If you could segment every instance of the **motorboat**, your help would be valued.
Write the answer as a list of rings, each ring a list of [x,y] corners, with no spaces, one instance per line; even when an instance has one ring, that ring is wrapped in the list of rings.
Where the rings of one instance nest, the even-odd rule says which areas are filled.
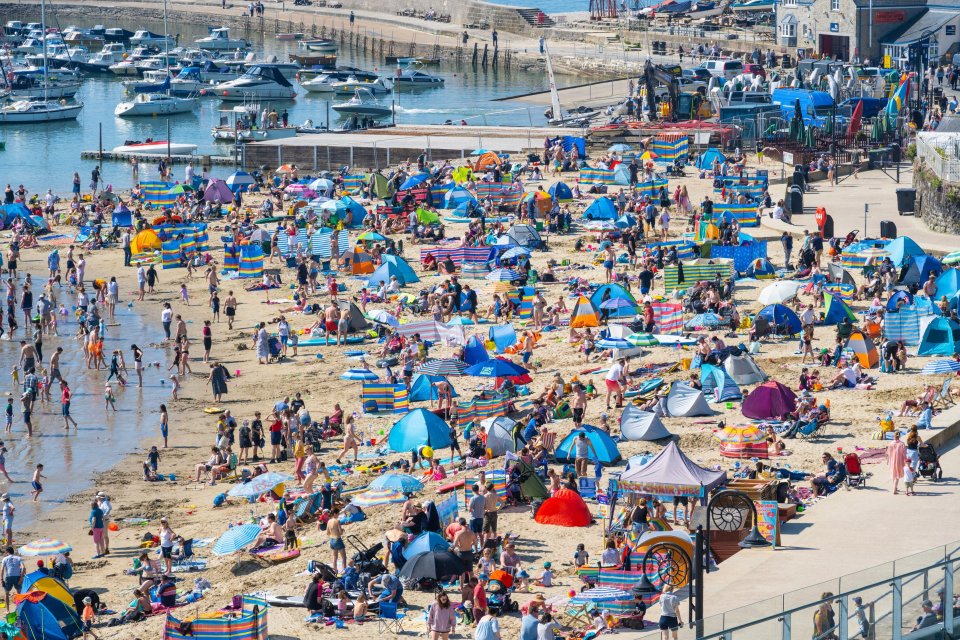
[[[18,46],[13,48],[13,52],[20,54],[42,54],[43,52],[44,44],[42,40],[37,38],[28,37]]]
[[[101,47],[105,42],[104,37],[100,34],[96,28],[88,30],[82,30],[74,27],[64,30],[62,37],[65,43],[70,46]]]
[[[308,51],[324,53],[335,53],[338,49],[338,45],[334,40],[320,38],[322,39],[318,39],[302,40],[298,43],[298,47]]]
[[[69,120],[75,119],[83,107],[82,103],[71,103],[40,99],[41,100],[21,100],[0,108],[0,124],[17,124],[40,123]]]
[[[238,79],[245,71],[242,67],[234,66],[229,66],[209,60],[199,64],[200,76],[201,81],[206,84],[217,84]]]
[[[153,47],[176,46],[176,40],[174,36],[168,34],[164,35],[156,34],[148,30],[138,30],[130,38],[131,45],[136,46],[151,46]]]
[[[220,124],[212,128],[211,134],[215,141],[222,142],[242,143],[295,137],[298,132],[297,126],[259,128],[257,124],[258,120],[259,104],[253,103],[247,103],[236,106],[229,110],[220,110]]]
[[[131,93],[146,93],[165,92],[170,88],[171,78],[170,70],[165,69],[146,71],[142,79],[127,81],[122,82],[125,89]]]
[[[58,59],[58,56],[65,54],[68,48],[66,44],[48,44],[46,52],[47,58],[47,63],[50,68],[61,68],[67,66]],[[35,54],[28,54],[23,57],[25,61],[30,67],[41,68],[44,64],[44,58],[43,51]]]
[[[104,39],[106,43],[118,43],[125,44],[130,43],[131,38],[135,35],[135,32],[120,28],[108,28],[104,30]]]
[[[300,40],[306,35],[302,32],[286,32],[284,33],[277,33],[274,37],[278,40],[290,41],[295,40]]]
[[[56,56],[56,60],[60,63],[59,67],[65,67],[77,69],[81,68],[91,59],[91,54],[88,48],[84,46],[74,46],[66,49],[66,51]]]
[[[301,82],[323,75],[331,76],[334,81],[344,81],[352,77],[362,81],[369,81],[377,79],[380,76],[376,73],[367,71],[358,68],[347,66],[334,67],[332,66],[305,66],[297,75],[297,80]]]
[[[295,62],[282,62],[275,56],[270,56],[268,59],[258,60],[251,54],[243,61],[243,68],[245,70],[257,65],[268,64],[277,68],[286,78],[291,80],[295,78],[302,68],[300,64]]]
[[[222,51],[228,50],[232,51],[238,49],[246,49],[251,46],[246,40],[242,39],[231,38],[229,34],[229,27],[211,28],[208,36],[198,39],[194,41],[197,46],[202,49]]]
[[[356,115],[370,117],[379,119],[387,117],[392,114],[392,107],[379,104],[368,89],[357,89],[351,99],[346,102],[332,105],[331,108],[339,114],[350,116]]]
[[[200,49],[190,48],[172,52],[177,53],[180,65],[183,67],[198,66],[206,61],[213,60],[216,54],[211,54],[211,52]]]
[[[140,93],[132,100],[119,103],[115,109],[114,114],[121,117],[166,115],[171,115],[192,112],[197,105],[197,98],[172,96],[168,93]]]
[[[126,53],[125,46],[121,43],[107,43],[99,52],[95,53],[85,62],[80,65],[80,68],[87,71],[102,72],[110,72],[109,66],[122,62]]]
[[[168,153],[172,155],[189,155],[194,153],[198,147],[194,144],[163,141],[148,140],[144,142],[135,141],[128,141],[123,145],[112,148],[112,153],[124,153],[142,155],[167,155]]]
[[[133,51],[128,54],[126,58],[115,64],[108,67],[109,70],[116,75],[124,76],[129,75],[139,75],[140,71],[136,65],[141,61],[158,53],[158,50],[154,47],[136,47]]]
[[[378,94],[389,93],[393,88],[393,84],[390,80],[383,78],[378,78],[374,80],[364,81],[359,80],[352,76],[344,81],[330,83],[335,94],[350,95],[354,93],[359,89],[364,89],[369,91],[373,94]]]
[[[226,101],[249,100],[289,100],[295,98],[296,92],[292,85],[275,65],[262,64],[253,66],[237,79],[216,85],[206,91]]]
[[[400,73],[394,76],[394,82],[402,84],[405,86],[415,85],[420,86],[436,86],[444,84],[444,79],[424,72],[416,66],[409,66],[405,68],[399,69]]]
[[[21,32],[25,28],[25,23],[18,21],[9,21],[4,24],[3,30],[3,34],[6,36],[20,36]]]
[[[174,77],[170,79],[169,86],[169,92],[174,95],[191,95],[198,94],[209,85],[202,80],[199,67],[185,67]]]
[[[334,83],[343,82],[336,75],[330,74],[322,74],[305,81],[300,81],[300,86],[309,93],[335,93]]]
[[[42,68],[19,69],[13,72],[12,80],[9,84],[11,96],[16,99],[32,99],[46,97],[52,99],[70,98],[76,94],[81,86],[81,82],[74,72],[66,71],[59,71],[52,73]]]
[[[160,54],[144,59],[135,64],[140,73],[146,73],[150,71],[162,70],[166,70],[179,67],[179,56],[171,53],[169,54]]]

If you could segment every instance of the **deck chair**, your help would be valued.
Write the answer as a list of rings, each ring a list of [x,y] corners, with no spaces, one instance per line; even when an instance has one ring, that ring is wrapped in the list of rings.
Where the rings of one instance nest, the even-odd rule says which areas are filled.
[[[797,431],[797,437],[804,439],[813,439],[824,434],[822,433],[825,423],[815,420],[801,426]]]
[[[595,499],[597,494],[597,483],[594,478],[581,477],[578,479],[579,485],[579,493],[583,499],[591,498]]]
[[[560,613],[560,622],[561,626],[577,629],[584,629],[592,624],[591,610],[597,606],[592,602],[585,602],[581,604],[570,605]]]
[[[943,383],[941,388],[933,398],[932,403],[933,408],[937,408],[941,406],[945,407],[954,405],[955,401],[951,398],[950,388],[953,377],[948,377]]]
[[[404,631],[402,626],[402,622],[406,614],[398,612],[398,607],[397,603],[389,602],[380,602],[377,620],[378,620],[378,634],[385,631],[390,631],[394,634],[402,634]]]
[[[174,567],[181,566],[186,566],[193,557],[194,556],[193,547],[194,538],[186,539],[185,537],[183,544],[183,555],[175,560],[174,559],[173,565]]]

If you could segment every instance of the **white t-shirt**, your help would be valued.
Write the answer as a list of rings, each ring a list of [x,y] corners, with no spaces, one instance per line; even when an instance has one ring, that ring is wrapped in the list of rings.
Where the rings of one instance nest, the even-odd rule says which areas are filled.
[[[803,325],[813,324],[815,316],[814,310],[807,308],[801,313],[800,318]]]
[[[623,374],[623,367],[619,363],[615,363],[610,369],[606,376],[606,380],[615,381],[615,382],[619,381]]]
[[[846,367],[842,372],[846,381],[851,385],[856,384],[857,380],[857,375],[855,371],[852,367]]]
[[[662,594],[659,601],[661,606],[661,612],[663,616],[673,617],[677,617],[679,598],[672,593]]]
[[[172,321],[173,311],[169,308],[164,308],[161,313],[161,321],[164,323],[168,323]]]
[[[18,577],[24,573],[22,560],[19,556],[13,555],[6,555],[2,561],[2,565],[5,577]]]
[[[545,624],[540,622],[537,627],[537,636],[538,640],[554,640],[555,636],[555,630],[557,626],[556,622],[552,621]]]

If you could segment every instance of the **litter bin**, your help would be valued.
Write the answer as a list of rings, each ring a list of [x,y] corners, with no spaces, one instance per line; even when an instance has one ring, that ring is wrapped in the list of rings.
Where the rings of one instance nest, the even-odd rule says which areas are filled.
[[[897,229],[896,225],[893,221],[885,220],[880,222],[880,232],[881,238],[888,239],[897,239]]]
[[[803,192],[799,186],[793,185],[790,189],[787,200],[788,210],[792,215],[801,214],[803,213]]]
[[[825,222],[823,227],[823,231],[822,238],[827,239],[834,237],[834,221],[831,215],[827,214]]]
[[[914,213],[916,201],[916,188],[898,188],[896,191],[898,214],[902,216],[907,213]]]

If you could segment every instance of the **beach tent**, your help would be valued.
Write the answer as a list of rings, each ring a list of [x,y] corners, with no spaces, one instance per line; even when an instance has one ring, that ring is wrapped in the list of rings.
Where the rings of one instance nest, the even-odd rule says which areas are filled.
[[[768,377],[749,354],[745,353],[739,354],[732,354],[724,361],[724,368],[727,374],[739,385],[752,385],[761,383],[766,381]]]
[[[712,397],[717,401],[738,401],[742,399],[742,393],[736,382],[728,375],[724,369],[710,364],[703,364],[701,368],[701,373],[700,380],[702,388],[701,390],[705,397]]]
[[[824,321],[824,325],[835,325],[842,321],[844,318],[848,318],[851,322],[856,322],[857,319],[853,311],[839,298],[828,293],[824,293],[824,305],[827,310],[825,314]]]
[[[395,190],[392,182],[380,172],[373,172],[369,178],[371,192],[374,197],[385,200],[395,195]]]
[[[348,328],[348,332],[357,332],[369,329],[371,325],[366,319],[360,308],[353,301],[340,299],[337,303],[342,317],[349,308],[350,312],[350,318]]]
[[[400,185],[399,190],[403,191],[415,188],[430,178],[430,174],[426,173],[418,173],[409,177]]]
[[[371,288],[377,288],[382,281],[389,284],[391,276],[396,276],[398,281],[401,286],[420,282],[419,278],[411,267],[401,258],[396,258],[395,260],[389,261],[384,260],[380,266],[367,280],[367,286]]]
[[[557,182],[550,186],[548,193],[556,200],[561,202],[573,200],[573,194],[571,189],[564,182]]]
[[[621,186],[628,186],[630,183],[630,172],[629,165],[620,162],[613,170],[613,184]]]
[[[936,296],[938,300],[941,296],[945,296],[949,299],[954,297],[960,290],[960,269],[954,268],[945,269],[936,280],[936,285],[937,289]]]
[[[753,389],[743,400],[741,411],[745,417],[761,420],[772,419],[779,420],[796,409],[797,399],[796,394],[789,388],[777,381],[770,380]]]
[[[656,456],[645,465],[632,468],[621,475],[619,483],[620,490],[660,496],[704,496],[715,489],[727,483],[727,472],[720,470],[709,470],[696,464],[682,452],[675,441],[671,441]]]
[[[504,161],[498,156],[498,154],[492,151],[487,151],[480,155],[474,164],[473,169],[475,171],[485,171],[499,165]]]
[[[507,348],[517,344],[517,337],[515,329],[512,324],[507,324],[490,327],[488,331],[489,338],[495,345],[496,353],[504,353]]]
[[[522,247],[536,250],[545,248],[545,244],[542,239],[539,233],[533,225],[525,224],[515,224],[508,230],[507,235],[511,244]]]
[[[720,455],[725,457],[743,459],[757,458],[768,459],[769,453],[764,431],[754,424],[745,426],[727,426],[715,434],[720,443]]]
[[[928,280],[931,274],[935,276],[939,276],[943,269],[941,263],[934,257],[927,255],[909,257],[902,267],[899,274],[898,283],[905,286],[916,285],[920,286]]]
[[[879,354],[872,340],[860,331],[854,331],[850,336],[846,344],[846,348],[853,351],[860,363],[862,367],[869,368],[876,367],[879,363]]]
[[[121,207],[113,211],[111,215],[111,223],[113,227],[128,227],[133,226],[132,213],[126,206],[121,205]]]
[[[422,533],[409,542],[404,548],[402,552],[404,558],[408,560],[421,553],[436,551],[447,551],[450,547],[450,543],[441,535],[432,531],[427,531]]]
[[[590,525],[593,520],[592,514],[581,496],[576,492],[562,487],[553,496],[544,501],[536,512],[534,519],[537,523],[568,527],[585,527]]]
[[[483,419],[480,424],[486,434],[486,448],[489,449],[494,457],[503,455],[507,452],[513,453],[517,451],[517,445],[513,433],[513,429],[516,424],[514,420],[504,416]]]
[[[832,281],[837,283],[851,285],[855,286],[855,281],[851,274],[838,263],[832,262],[828,264],[828,270],[829,276]]]
[[[584,213],[584,219],[589,220],[614,220],[619,216],[617,207],[612,200],[606,197],[602,197],[597,199],[587,207]]]
[[[607,299],[623,299],[629,302],[631,306],[622,307],[610,309],[607,318],[631,318],[637,314],[638,308],[637,302],[633,295],[621,285],[616,283],[610,283],[599,286],[590,298],[590,302],[596,309],[600,309],[606,293],[609,292]]]
[[[903,305],[913,305],[913,296],[908,291],[902,290],[898,290],[891,295],[885,306],[887,311],[897,311],[901,300],[903,301]]]
[[[588,425],[584,425],[579,428],[573,430],[563,439],[557,447],[555,453],[557,460],[572,463],[575,459],[575,441],[580,433],[585,433],[587,438],[592,444],[597,456],[590,455],[591,461],[597,461],[598,457],[600,463],[606,465],[617,464],[622,458],[616,443],[607,433],[595,427]]]
[[[677,381],[672,384],[666,399],[666,410],[671,417],[686,417],[711,416],[717,413],[710,407],[700,390],[694,389],[685,383]]]
[[[455,186],[446,193],[444,197],[444,208],[450,209],[454,209],[458,206],[464,203],[468,203],[477,204],[477,199],[469,190],[462,186]]]
[[[343,255],[350,260],[352,275],[361,275],[374,273],[375,267],[371,256],[362,247],[358,245],[350,253]]]
[[[544,499],[549,497],[549,493],[542,479],[536,473],[532,466],[521,459],[516,459],[512,463],[519,473],[519,480],[521,491],[524,497],[531,499]]]
[[[28,597],[17,605],[17,615],[22,633],[18,638],[29,640],[68,640],[82,636],[82,625],[76,607],[75,599],[67,587],[59,580],[36,570],[25,577],[19,591],[25,594],[40,593],[40,598]]]
[[[631,228],[637,226],[637,220],[632,216],[628,214],[624,214],[619,217],[614,223],[616,227],[622,229]]]
[[[908,262],[909,258],[924,255],[924,251],[917,243],[907,236],[901,236],[890,242],[884,249],[888,253],[893,264],[898,267],[901,267]]]
[[[749,278],[764,279],[770,279],[776,277],[776,270],[772,263],[766,258],[757,258],[750,263],[745,272],[745,277]]]
[[[572,311],[570,319],[570,328],[599,327],[599,315],[591,302],[585,297],[580,295]]]
[[[799,333],[802,328],[800,320],[796,313],[792,309],[780,304],[772,304],[765,307],[757,314],[757,318],[764,318],[769,322],[774,333],[780,335],[793,335]]]
[[[3,214],[3,227],[8,228],[18,219],[22,219],[32,225],[33,222],[30,215],[30,210],[21,202],[14,203],[0,206]]]
[[[698,157],[696,163],[697,168],[704,170],[710,170],[713,166],[714,162],[718,160],[721,165],[726,161],[724,154],[718,149],[710,147]]]
[[[624,409],[620,419],[620,429],[622,437],[627,440],[642,441],[652,441],[673,436],[666,428],[656,413],[643,411],[636,406],[631,404]]]
[[[388,443],[391,450],[397,452],[409,452],[424,446],[429,446],[435,449],[441,449],[450,446],[449,427],[445,421],[431,412],[421,408],[417,408],[408,413],[395,423],[390,430],[388,438]]]
[[[343,216],[342,221],[345,227],[360,227],[367,214],[366,208],[361,204],[349,196],[343,196],[340,201],[346,208],[346,212]]]
[[[480,338],[474,334],[469,337],[466,342],[464,348],[464,354],[463,359],[466,364],[473,365],[490,359],[490,356]]]
[[[439,382],[449,382],[446,377],[419,373],[414,375],[408,397],[409,401],[435,401],[439,399],[437,389],[434,385]],[[452,384],[450,386],[453,397],[459,397]]]
[[[943,316],[929,316],[926,320],[926,326],[922,329],[920,342],[917,353],[920,356],[930,356],[935,355],[950,356],[956,353],[960,353],[960,325]]]
[[[162,242],[156,232],[152,229],[147,228],[137,233],[131,241],[130,248],[132,253],[135,254],[151,251],[160,250],[162,246]]]

